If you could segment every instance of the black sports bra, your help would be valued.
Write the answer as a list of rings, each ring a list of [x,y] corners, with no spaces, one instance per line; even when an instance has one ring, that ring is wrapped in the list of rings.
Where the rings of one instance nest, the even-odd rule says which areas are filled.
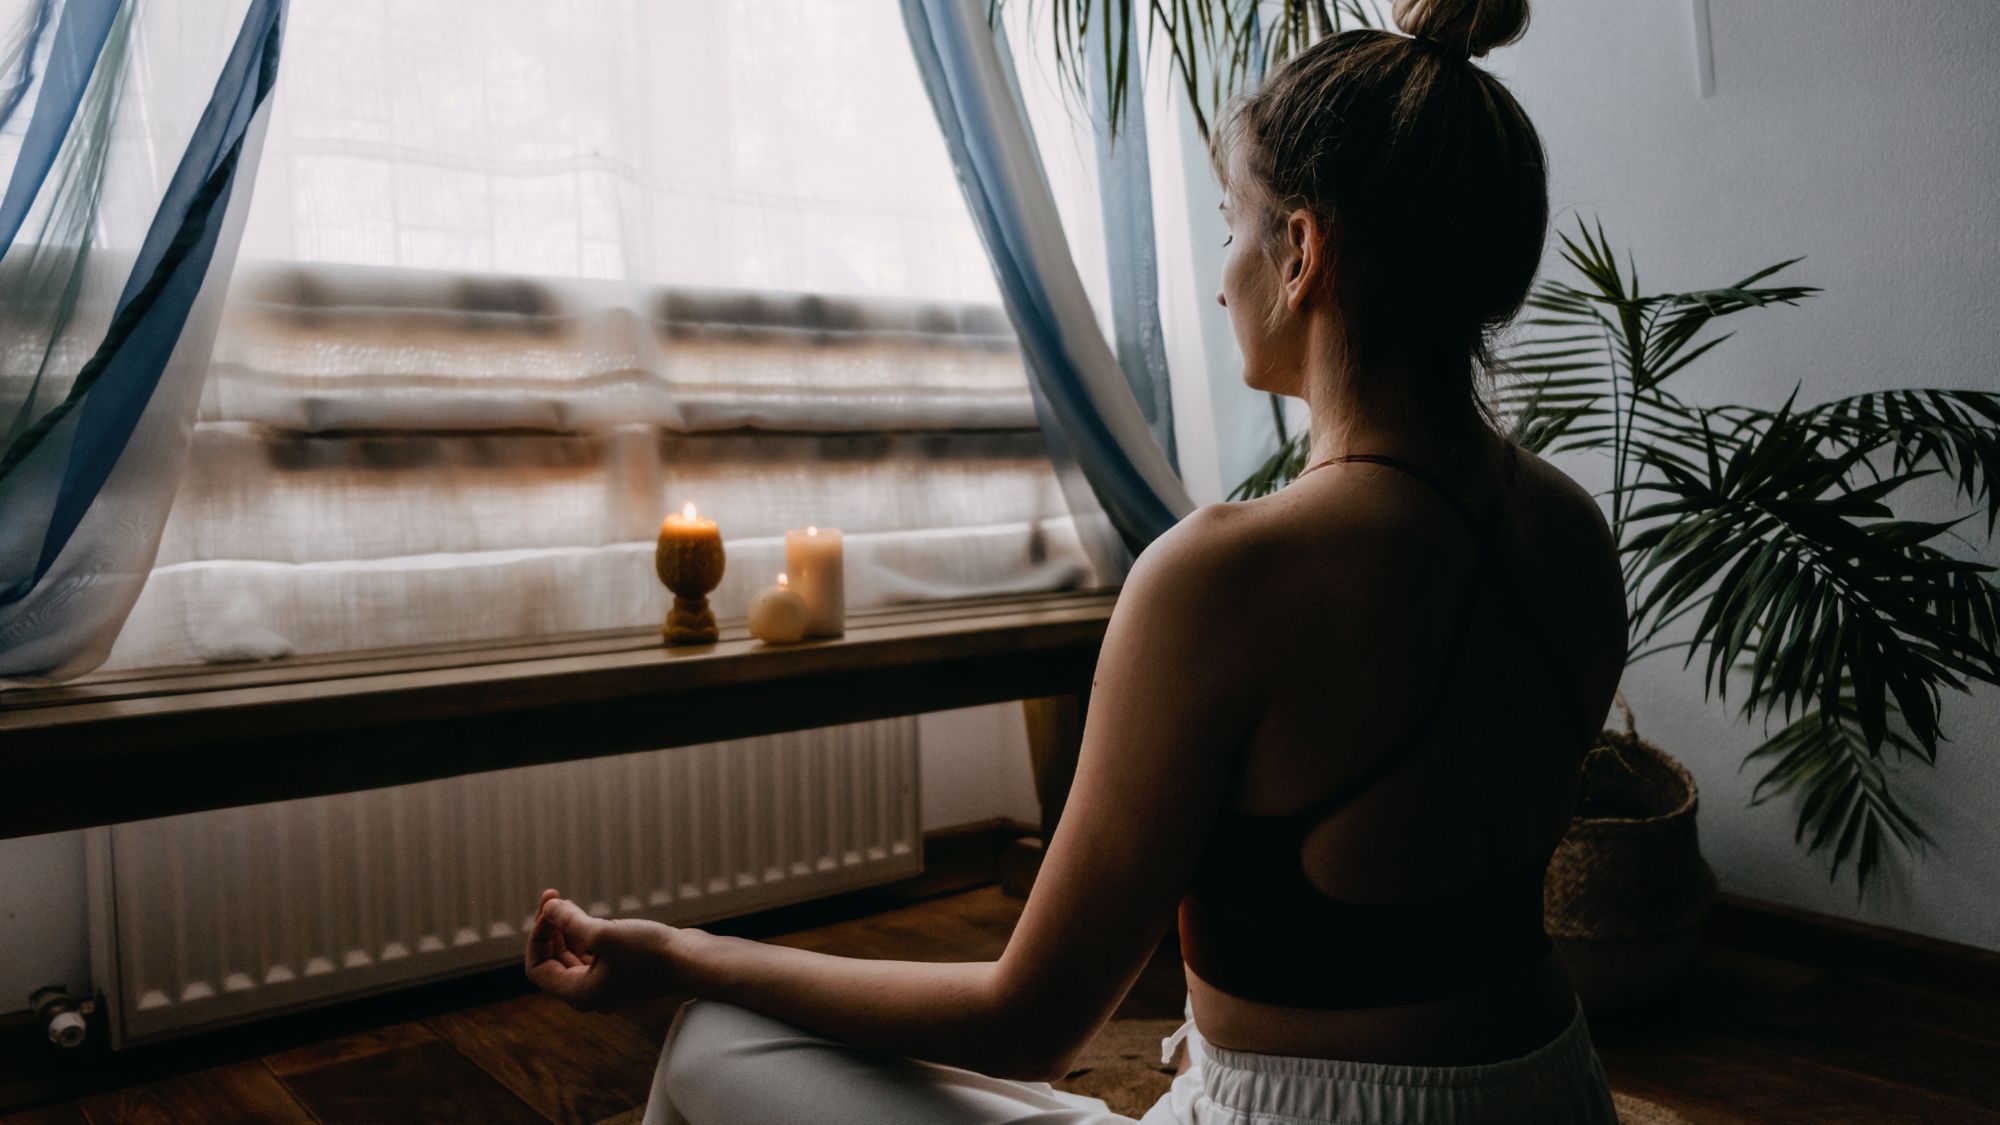
[[[1415,728],[1358,775],[1306,809],[1284,815],[1253,815],[1226,809],[1219,815],[1179,911],[1181,949],[1185,962],[1203,981],[1232,995],[1277,1005],[1328,1010],[1396,1005],[1457,996],[1541,959],[1551,947],[1542,925],[1542,882],[1549,854],[1487,867],[1470,886],[1451,895],[1382,904],[1348,904],[1331,899],[1310,882],[1303,867],[1302,849],[1308,835],[1330,815],[1403,765],[1429,736],[1443,708],[1427,707]],[[1442,482],[1418,466],[1383,455],[1351,455],[1312,465],[1306,472],[1337,462],[1372,462],[1402,471],[1435,490],[1473,532],[1480,562],[1505,561],[1493,547],[1497,524],[1482,521]],[[1441,698],[1453,685],[1477,607],[1479,586],[1476,571],[1457,607],[1436,691]],[[1530,622],[1535,645],[1549,658],[1556,651]]]

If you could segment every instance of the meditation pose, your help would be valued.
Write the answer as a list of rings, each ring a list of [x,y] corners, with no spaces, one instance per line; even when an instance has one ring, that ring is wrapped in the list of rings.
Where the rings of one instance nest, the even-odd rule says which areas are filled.
[[[1016,931],[997,962],[939,964],[846,959],[637,920],[596,919],[552,890],[544,894],[526,956],[532,980],[580,1008],[691,994],[667,1039],[645,1121],[718,1125],[1126,1121],[1096,1101],[1049,1087],[1103,1025],[1177,917],[1192,1018],[1169,1043],[1184,1068],[1145,1123],[1613,1122],[1610,1095],[1571,987],[1541,927],[1543,870],[1577,802],[1581,762],[1610,706],[1626,648],[1623,588],[1612,541],[1591,495],[1496,431],[1478,393],[1489,337],[1522,306],[1543,249],[1547,216],[1545,157],[1535,129],[1512,96],[1473,60],[1525,30],[1526,0],[1399,0],[1396,32],[1351,30],[1307,48],[1226,114],[1213,146],[1229,246],[1220,286],[1251,388],[1305,399],[1311,416],[1309,467],[1287,487],[1263,499],[1203,506],[1147,548],[1124,583],[1100,654],[1074,787]]]

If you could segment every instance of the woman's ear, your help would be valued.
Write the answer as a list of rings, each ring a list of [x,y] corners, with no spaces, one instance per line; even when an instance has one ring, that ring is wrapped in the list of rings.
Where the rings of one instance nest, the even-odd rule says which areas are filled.
[[[1292,212],[1285,220],[1282,257],[1280,263],[1280,293],[1286,308],[1298,313],[1327,279],[1328,263],[1324,229],[1316,216],[1308,209],[1300,208]]]

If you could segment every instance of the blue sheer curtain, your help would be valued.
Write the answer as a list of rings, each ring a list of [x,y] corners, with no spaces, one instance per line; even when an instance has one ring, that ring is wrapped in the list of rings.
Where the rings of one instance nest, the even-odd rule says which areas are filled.
[[[1170,433],[1161,379],[1154,420],[1149,419],[1095,317],[1076,270],[1017,89],[980,0],[903,0],[904,16],[917,61],[1025,357],[1042,429],[1084,537],[1106,577],[1120,577],[1134,555],[1191,509],[1193,505],[1151,423],[1161,419]],[[1142,350],[1133,349],[1141,386],[1154,387]],[[1149,270],[1143,282],[1126,272],[1124,294],[1154,282]],[[1143,171],[1144,152],[1127,146],[1118,156],[1129,164],[1135,153]],[[1143,331],[1141,319],[1120,320],[1114,323],[1134,325],[1134,339]]]
[[[132,0],[71,0],[61,7],[39,76],[32,65],[49,12],[39,10],[18,71],[34,103],[0,199],[0,424],[0,676],[31,679],[76,675],[101,662],[147,576],[185,452],[214,331],[216,307],[234,257],[282,37],[286,0],[249,0],[218,71],[198,23],[223,18],[225,9],[149,11]],[[121,220],[149,209],[142,236],[121,244]],[[154,162],[162,142],[180,153],[169,174]]]
[[[1090,32],[1088,74],[1111,307],[1116,355],[1150,431],[1175,470],[1179,471],[1166,349],[1161,323],[1150,162],[1141,93],[1135,86],[1121,106],[1118,120],[1111,117],[1112,90],[1104,42],[1110,30],[1102,20],[1093,22]],[[1131,42],[1141,42],[1132,11],[1126,12]]]

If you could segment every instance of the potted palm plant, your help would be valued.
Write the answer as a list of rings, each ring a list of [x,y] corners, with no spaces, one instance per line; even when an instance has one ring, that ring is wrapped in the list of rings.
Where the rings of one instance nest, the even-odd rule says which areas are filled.
[[[1987,538],[2000,514],[2000,393],[1952,389],[1879,390],[1800,407],[1797,388],[1778,408],[1696,402],[1681,396],[1673,379],[1729,337],[1705,332],[1719,318],[1804,299],[1818,289],[1770,283],[1797,260],[1767,267],[1724,289],[1642,294],[1634,267],[1621,270],[1605,236],[1580,224],[1561,255],[1583,284],[1549,279],[1537,287],[1526,326],[1536,334],[1505,355],[1502,367],[1513,376],[1499,395],[1515,441],[1542,453],[1597,452],[1611,458],[1610,519],[1625,560],[1633,626],[1629,661],[1676,651],[1718,700],[1736,689],[1743,718],[1779,727],[1748,755],[1761,769],[1756,800],[1797,795],[1795,835],[1810,851],[1827,853],[1831,877],[1850,859],[1856,882],[1864,885],[1888,846],[1919,849],[1929,838],[1891,788],[1885,753],[1933,765],[1942,739],[1941,694],[2000,681],[2000,592],[1957,530],[1983,508]],[[1940,475],[1970,511],[1943,521],[1899,518],[1922,480]]]
[[[1775,282],[1795,261],[1777,263],[1724,288],[1682,293],[1642,293],[1635,266],[1621,267],[1602,231],[1580,225],[1561,255],[1578,280],[1545,280],[1530,300],[1529,338],[1505,357],[1512,378],[1499,397],[1516,441],[1539,452],[1596,452],[1611,459],[1610,520],[1624,559],[1633,628],[1628,664],[1657,653],[1678,653],[1714,699],[1737,691],[1739,713],[1767,731],[1747,761],[1760,769],[1752,803],[1792,798],[1797,842],[1828,857],[1830,878],[1849,863],[1859,891],[1892,846],[1913,853],[1929,840],[1923,826],[1896,797],[1889,758],[1933,764],[1943,735],[1940,708],[1944,690],[2000,681],[2000,600],[1985,564],[1949,549],[1961,525],[1983,508],[1988,539],[2000,506],[2000,394],[1944,389],[1877,391],[1800,407],[1798,388],[1776,409],[1694,401],[1680,394],[1674,378],[1728,338],[1706,330],[1719,318],[1805,299],[1818,290]],[[1616,923],[1594,940],[1588,915],[1644,879],[1637,861],[1564,886],[1565,872],[1611,853],[1588,818],[1579,820],[1552,867],[1548,899],[1551,933],[1572,929],[1570,962],[1605,969],[1600,999],[1636,1003],[1672,979],[1636,956],[1621,977]],[[1902,518],[1918,482],[1940,475],[1970,511],[1945,521]],[[1600,762],[1592,784],[1616,774]],[[1606,752],[1635,747],[1613,737]]]

